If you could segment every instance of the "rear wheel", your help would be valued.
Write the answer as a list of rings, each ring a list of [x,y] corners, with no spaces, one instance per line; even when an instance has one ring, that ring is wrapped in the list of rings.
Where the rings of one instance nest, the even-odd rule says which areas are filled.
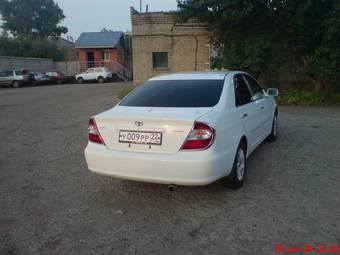
[[[237,151],[232,169],[230,175],[224,178],[224,184],[229,188],[238,189],[242,187],[243,185],[246,173],[246,150],[244,144],[241,142],[237,150]]]
[[[272,130],[270,134],[267,139],[269,142],[273,142],[275,141],[277,137],[278,121],[278,116],[277,111],[274,116],[272,126]]]
[[[61,85],[62,84],[62,80],[57,80],[57,85]]]
[[[77,79],[78,84],[82,84],[84,81],[84,79],[80,77]]]
[[[12,86],[14,88],[19,88],[20,87],[20,83],[17,81],[13,81]]]
[[[105,81],[106,80],[102,77],[98,77],[98,82],[100,83],[104,83]]]

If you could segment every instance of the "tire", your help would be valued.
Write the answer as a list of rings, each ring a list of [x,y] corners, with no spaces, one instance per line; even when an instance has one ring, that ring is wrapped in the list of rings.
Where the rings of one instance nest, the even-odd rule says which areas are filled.
[[[242,187],[246,176],[247,157],[246,156],[246,146],[241,142],[237,150],[233,165],[232,170],[229,176],[228,176],[223,179],[224,185],[225,186],[229,188],[236,189],[238,189]]]
[[[33,86],[37,86],[38,84],[39,83],[35,80],[32,80],[30,85]]]
[[[62,84],[62,80],[57,80],[57,85],[61,85]]]
[[[77,79],[78,84],[80,84],[84,83],[84,79],[80,77]]]
[[[278,121],[278,116],[277,112],[276,112],[273,118],[272,129],[270,134],[267,138],[267,141],[270,142],[274,142],[277,138]]]
[[[13,81],[12,83],[12,87],[15,88],[19,88],[20,87],[20,83],[17,81]]]
[[[102,77],[98,77],[98,82],[100,83],[104,83],[105,81],[106,80]]]

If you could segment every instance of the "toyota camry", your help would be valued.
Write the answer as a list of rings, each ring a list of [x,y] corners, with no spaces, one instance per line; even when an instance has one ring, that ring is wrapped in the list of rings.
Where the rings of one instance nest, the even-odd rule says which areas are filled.
[[[173,185],[206,185],[222,179],[226,185],[232,188],[239,188],[243,185],[246,175],[247,157],[265,140],[274,141],[277,135],[278,119],[278,109],[274,97],[278,95],[278,89],[271,88],[265,91],[251,75],[243,72],[194,72],[165,75],[153,78],[134,90],[112,109],[92,117],[89,122],[88,144],[85,150],[85,156],[89,169],[95,173],[124,179]]]

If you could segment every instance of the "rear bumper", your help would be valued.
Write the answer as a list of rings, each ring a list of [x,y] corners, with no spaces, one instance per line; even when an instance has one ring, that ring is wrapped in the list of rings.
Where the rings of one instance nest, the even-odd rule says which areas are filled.
[[[208,151],[186,152],[181,152],[174,154],[152,154],[136,152],[120,151],[109,150],[104,146],[95,144],[90,142],[85,150],[85,157],[90,171],[100,174],[118,178],[139,181],[165,184],[188,185],[196,186],[209,184],[229,174],[234,160],[234,153],[232,149],[219,153],[213,153]]]

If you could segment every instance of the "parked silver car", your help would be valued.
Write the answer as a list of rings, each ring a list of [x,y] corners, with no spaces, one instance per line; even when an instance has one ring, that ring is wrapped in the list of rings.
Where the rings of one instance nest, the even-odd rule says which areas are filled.
[[[30,76],[28,72],[25,72],[25,70],[12,70],[10,71],[0,71],[0,86],[11,86],[15,88],[17,88],[25,84],[29,84],[30,82]]]
[[[33,79],[31,80],[31,84],[34,85],[47,84],[50,80],[50,78],[46,75],[39,72],[31,72],[32,77]]]

